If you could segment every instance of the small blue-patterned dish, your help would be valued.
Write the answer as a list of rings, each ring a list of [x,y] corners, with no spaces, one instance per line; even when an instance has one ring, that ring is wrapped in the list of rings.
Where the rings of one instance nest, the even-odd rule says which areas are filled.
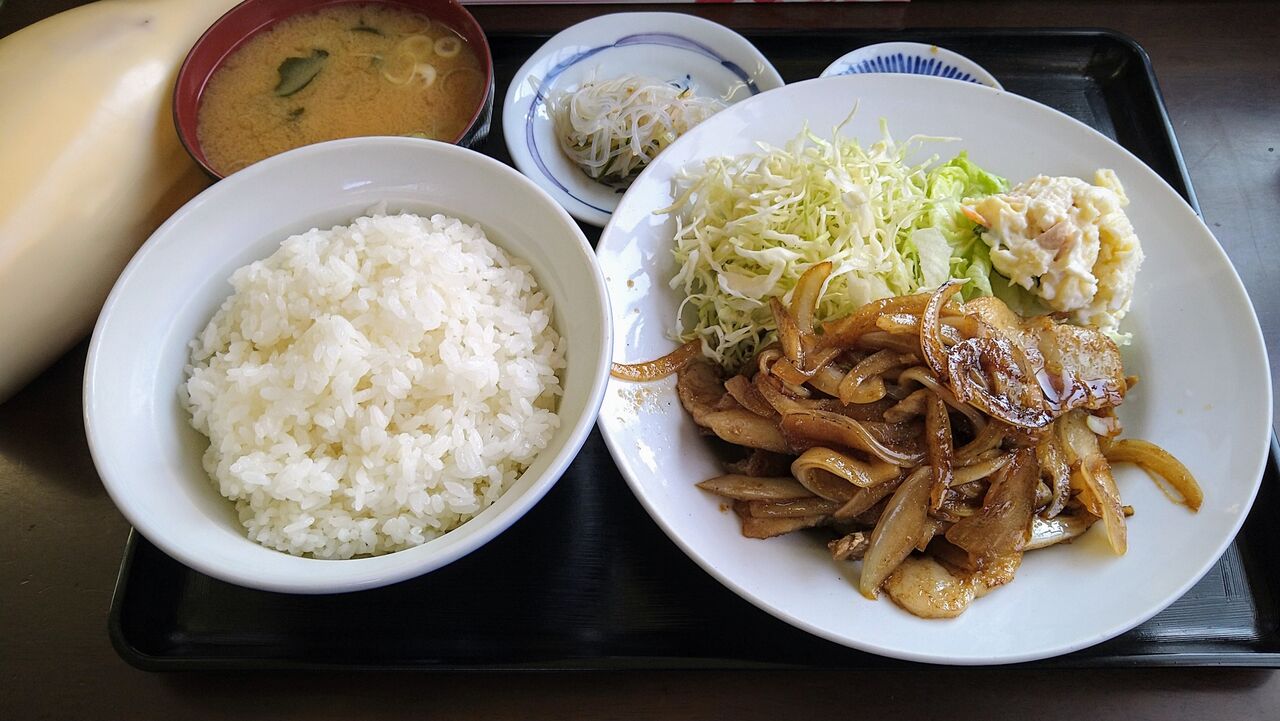
[[[841,75],[873,73],[898,73],[928,75],[975,83],[1002,90],[1002,85],[988,72],[978,64],[955,52],[933,45],[910,42],[892,42],[865,46],[846,54],[835,61],[821,73],[822,77]]]
[[[708,20],[677,13],[619,13],[597,17],[570,27],[550,39],[517,71],[507,91],[503,107],[503,130],[508,150],[517,168],[550,194],[574,217],[591,225],[605,226],[624,189],[594,180],[572,163],[561,151],[547,107],[548,98],[561,90],[575,88],[585,80],[633,73],[660,79],[707,97],[717,98],[728,105],[783,85],[782,78],[760,51],[738,33]]]

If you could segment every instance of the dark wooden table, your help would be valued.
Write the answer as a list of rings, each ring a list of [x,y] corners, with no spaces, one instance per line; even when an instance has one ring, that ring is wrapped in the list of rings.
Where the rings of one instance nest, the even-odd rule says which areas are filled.
[[[79,384],[85,351],[83,344],[0,409],[0,528],[7,529],[4,553],[0,553],[0,718],[362,718],[423,717],[790,718],[794,717],[961,718],[1248,719],[1276,718],[1280,708],[1280,675],[1270,671],[1213,669],[1063,672],[947,669],[874,673],[678,672],[609,674],[446,675],[410,674],[147,674],[125,665],[111,649],[106,632],[107,609],[128,526],[112,505],[92,468],[80,418]],[[1269,2],[1082,2],[928,2],[918,0],[907,5],[836,5],[674,6],[738,28],[832,27],[1101,26],[1127,32],[1147,48],[1153,61],[1207,221],[1229,254],[1251,294],[1273,357],[1280,353],[1280,29],[1280,8]],[[554,29],[619,7],[476,7],[477,18],[489,30]],[[78,0],[8,0],[0,6],[0,37],[72,4]]]

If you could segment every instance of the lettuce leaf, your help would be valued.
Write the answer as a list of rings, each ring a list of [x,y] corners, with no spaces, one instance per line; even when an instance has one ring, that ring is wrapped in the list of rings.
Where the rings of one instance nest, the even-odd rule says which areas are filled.
[[[1009,187],[1006,180],[983,169],[971,161],[964,151],[947,163],[937,166],[929,172],[926,185],[926,195],[929,201],[927,209],[916,221],[916,229],[935,228],[946,240],[950,247],[950,276],[969,280],[962,292],[966,298],[993,294],[990,278],[992,271],[988,248],[979,236],[980,228],[963,214],[960,204],[964,198],[982,196],[1003,192]]]

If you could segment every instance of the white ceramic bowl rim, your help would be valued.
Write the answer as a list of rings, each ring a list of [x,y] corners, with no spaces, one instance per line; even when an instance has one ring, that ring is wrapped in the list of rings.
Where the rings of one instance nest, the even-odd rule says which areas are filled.
[[[561,191],[583,204],[602,213],[609,213],[609,209],[596,206],[587,200],[579,197],[550,171],[542,158],[533,129],[533,122],[538,112],[545,104],[552,85],[567,68],[607,50],[642,45],[653,45],[689,51],[713,60],[742,81],[753,96],[762,92],[754,78],[738,64],[726,58],[705,44],[676,33],[652,31],[625,35],[610,43],[581,50],[552,67],[542,78],[524,118],[525,128],[525,138],[535,165],[545,178]]]
[[[1003,87],[995,77],[981,65],[960,53],[934,44],[900,41],[871,44],[852,50],[834,61],[821,73],[821,77],[850,74],[894,73],[928,75],[985,85],[1001,91]],[[968,77],[953,77],[935,72],[921,72],[902,70],[858,70],[855,66],[866,61],[888,58],[898,54],[908,58],[915,57],[934,61],[939,67],[930,66],[931,70],[936,70],[943,66],[949,66],[957,72],[967,74]]]
[[[563,208],[533,182],[505,164],[480,153],[446,143],[399,137],[360,137],[309,145],[263,160],[213,185],[182,207],[145,242],[118,279],[95,326],[86,364],[83,397],[85,429],[96,467],[113,502],[140,533],[167,554],[201,573],[240,585],[271,591],[298,593],[322,593],[361,590],[399,581],[439,568],[470,553],[506,529],[539,501],[564,472],[591,432],[607,384],[612,345],[612,316],[602,274],[584,234]],[[423,161],[423,168],[432,168],[431,159],[464,164],[483,176],[486,185],[524,192],[536,207],[522,209],[540,214],[563,231],[564,247],[555,247],[557,265],[590,270],[573,281],[597,302],[594,308],[576,308],[569,324],[560,314],[571,310],[557,302],[557,324],[571,347],[573,332],[604,337],[592,357],[570,356],[570,374],[576,365],[591,382],[577,384],[586,401],[578,417],[560,419],[568,434],[558,435],[525,475],[491,506],[454,531],[414,548],[384,555],[343,560],[324,560],[290,555],[262,547],[245,538],[241,527],[240,541],[278,557],[287,575],[269,576],[259,568],[231,563],[217,549],[196,547],[186,537],[158,524],[135,496],[130,470],[113,463],[107,437],[119,415],[102,401],[103,385],[114,381],[104,347],[118,328],[122,305],[147,290],[138,278],[154,272],[152,258],[185,240],[178,232],[193,214],[206,212],[206,208],[234,207],[243,187],[270,193],[260,182],[295,167],[312,172],[326,157],[373,148]],[[528,488],[517,494],[516,489],[548,455],[551,459]],[[515,253],[532,266],[544,291],[552,295],[549,280],[531,258]],[[422,201],[448,212],[447,199]],[[342,192],[369,190],[364,183],[342,187]],[[149,438],[137,438],[139,452],[148,453]],[[489,232],[483,217],[470,217]],[[274,237],[275,248],[290,233]]]
[[[503,111],[503,123],[507,146],[518,168],[556,196],[574,216],[587,223],[603,226],[617,201],[616,195],[601,199],[588,196],[595,184],[574,168],[551,168],[538,139],[538,116],[557,80],[569,69],[611,50],[647,47],[673,50],[707,61],[746,90],[748,98],[783,84],[782,79],[765,57],[744,37],[730,29],[706,19],[679,13],[655,12],[630,12],[603,15],[578,23],[556,34],[532,55],[516,73],[507,90]],[[537,84],[530,95],[523,95],[525,84],[535,80]],[[753,70],[742,66],[748,60],[759,66]]]

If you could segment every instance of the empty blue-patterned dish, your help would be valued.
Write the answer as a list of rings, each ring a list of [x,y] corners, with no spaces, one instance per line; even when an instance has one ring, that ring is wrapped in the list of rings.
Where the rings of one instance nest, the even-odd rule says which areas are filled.
[[[866,46],[846,54],[835,61],[821,73],[822,77],[841,75],[873,73],[900,73],[936,76],[980,84],[999,89],[1004,89],[993,76],[978,64],[952,51],[933,45],[910,42],[892,42]]]

